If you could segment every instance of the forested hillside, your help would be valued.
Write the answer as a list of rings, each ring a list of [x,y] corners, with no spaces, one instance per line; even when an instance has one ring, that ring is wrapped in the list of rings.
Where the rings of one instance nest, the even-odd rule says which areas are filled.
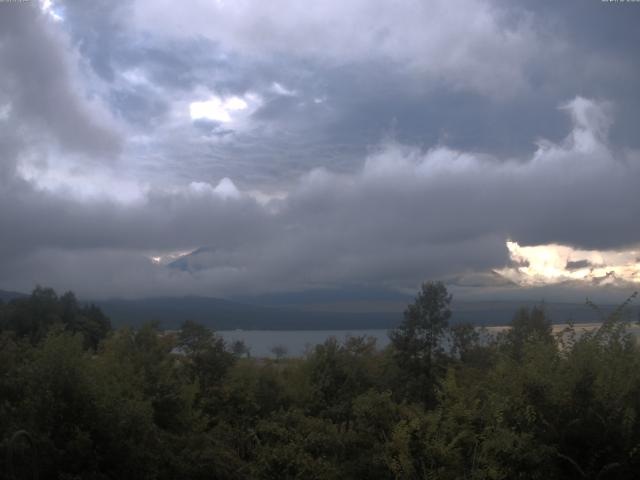
[[[72,293],[57,296],[52,290],[38,288],[28,297],[0,305],[0,478],[89,479],[562,479],[568,478],[631,479],[640,476],[640,351],[634,337],[627,333],[626,304],[604,316],[600,329],[580,335],[570,328],[559,337],[551,334],[551,323],[543,308],[524,308],[514,313],[510,329],[494,338],[468,324],[450,325],[450,296],[441,283],[426,283],[404,313],[404,320],[390,334],[391,346],[380,351],[371,338],[330,339],[303,357],[278,360],[251,358],[241,344],[228,345],[210,330],[194,322],[185,322],[179,331],[167,334],[151,323],[136,329],[128,327],[115,330],[97,307],[79,305]]]

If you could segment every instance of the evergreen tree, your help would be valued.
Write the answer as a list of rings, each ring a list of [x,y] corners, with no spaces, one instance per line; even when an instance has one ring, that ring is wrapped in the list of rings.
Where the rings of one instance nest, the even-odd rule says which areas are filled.
[[[404,374],[402,379],[410,399],[421,401],[431,405],[434,400],[434,388],[438,377],[442,372],[443,347],[442,342],[448,326],[448,322],[451,316],[450,306],[452,298],[442,282],[426,282],[422,286],[420,291],[413,304],[410,304],[404,313],[404,319],[400,326],[389,334],[394,350],[394,358]]]

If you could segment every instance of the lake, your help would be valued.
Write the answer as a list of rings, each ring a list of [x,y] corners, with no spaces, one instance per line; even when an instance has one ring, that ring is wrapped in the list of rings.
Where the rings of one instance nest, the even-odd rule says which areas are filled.
[[[249,347],[252,357],[273,357],[272,348],[276,346],[281,346],[285,348],[289,357],[295,357],[302,356],[306,350],[324,342],[330,337],[334,337],[341,341],[348,336],[367,336],[376,338],[377,346],[380,350],[389,344],[388,329],[370,329],[368,330],[289,330],[285,331],[271,330],[244,330],[216,331],[229,343],[240,339]],[[598,327],[600,323],[582,323],[573,325],[578,333],[591,330]],[[509,327],[503,326],[485,327],[488,333],[495,334]],[[554,324],[552,332],[557,333],[566,328],[568,324]],[[629,330],[640,337],[640,327],[633,323]]]
[[[390,341],[387,335],[388,330],[382,329],[372,329],[368,330],[298,330],[288,331],[266,330],[246,330],[216,331],[229,343],[241,339],[250,349],[251,355],[255,357],[273,357],[272,348],[276,346],[282,346],[286,348],[288,356],[302,356],[306,350],[324,342],[332,336],[341,341],[348,336],[368,336],[376,338],[378,348],[384,348]]]

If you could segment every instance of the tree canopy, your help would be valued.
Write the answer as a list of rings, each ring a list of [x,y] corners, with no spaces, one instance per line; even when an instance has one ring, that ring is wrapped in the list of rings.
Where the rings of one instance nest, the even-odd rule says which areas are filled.
[[[490,336],[468,325],[449,324],[451,297],[441,283],[425,283],[386,348],[380,350],[372,337],[331,338],[309,350],[305,357],[255,358],[246,355],[246,348],[227,344],[219,335],[191,321],[176,332],[161,331],[156,324],[112,330],[100,310],[80,304],[71,293],[59,297],[50,289],[37,288],[30,297],[0,305],[0,479],[31,478],[35,471],[44,479],[503,479],[636,479],[640,472],[640,349],[619,309],[588,333],[568,327],[562,335],[552,335],[551,321],[542,307],[519,310],[503,334]]]

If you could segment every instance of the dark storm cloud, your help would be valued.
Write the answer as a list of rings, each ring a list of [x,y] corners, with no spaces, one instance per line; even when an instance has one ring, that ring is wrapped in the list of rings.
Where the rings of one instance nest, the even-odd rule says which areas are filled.
[[[107,156],[117,154],[121,145],[119,136],[104,125],[107,116],[100,109],[83,98],[77,91],[83,87],[75,82],[72,73],[73,65],[63,38],[48,23],[35,3],[6,3],[0,4],[0,72],[0,99],[9,105],[9,124],[11,129],[36,131],[39,142],[48,134],[65,149],[69,151]]]
[[[195,293],[216,295],[343,285],[413,288],[422,280],[482,272],[508,264],[507,238],[526,244],[562,243],[583,248],[623,249],[640,243],[638,186],[640,155],[632,149],[637,135],[637,93],[622,83],[637,80],[637,59],[619,42],[619,53],[578,40],[587,33],[566,12],[557,23],[547,24],[545,6],[523,7],[467,0],[460,12],[439,1],[432,8],[407,0],[378,11],[367,2],[325,2],[309,10],[280,1],[252,4],[240,2],[234,14],[215,4],[197,4],[191,9],[158,0],[154,2],[65,2],[59,5],[64,20],[55,24],[33,6],[0,5],[10,15],[0,17],[0,67],[11,75],[0,77],[0,104],[11,102],[7,123],[15,128],[0,134],[4,181],[0,186],[0,287],[27,289],[39,282],[93,296]],[[215,96],[222,99],[234,96],[255,103],[239,121],[191,120],[188,106]],[[153,265],[147,257],[208,246],[194,258],[199,268],[189,273]],[[98,167],[86,167],[105,157],[111,160]]]
[[[635,148],[640,148],[640,136],[638,130],[637,113],[640,109],[640,98],[637,87],[640,77],[640,58],[638,54],[640,10],[635,2],[609,2],[597,0],[571,0],[560,2],[549,0],[531,2],[499,0],[498,4],[517,17],[527,14],[532,16],[532,20],[545,35],[540,38],[552,49],[554,43],[562,45],[563,54],[551,63],[546,71],[540,68],[544,61],[530,67],[530,76],[538,91],[538,97],[544,96],[557,102],[569,96],[581,95],[585,97],[607,99],[615,103],[617,126],[611,134],[611,142]]]
[[[558,141],[569,124],[555,106],[577,95],[615,100],[620,122],[612,133],[614,143],[637,147],[637,122],[631,121],[640,101],[631,78],[639,78],[628,19],[614,38],[630,38],[629,43],[613,42],[612,47],[596,48],[597,41],[583,41],[583,37],[607,37],[622,14],[596,0],[556,8],[540,5],[468,1],[466,11],[453,13],[444,2],[434,2],[428,7],[412,1],[399,2],[386,16],[363,1],[348,6],[326,1],[321,8],[300,11],[284,2],[258,6],[240,3],[233,14],[216,4],[195,4],[188,8],[174,8],[168,2],[100,2],[98,9],[83,2],[65,2],[63,11],[73,39],[97,70],[110,84],[112,108],[141,129],[157,128],[168,116],[172,99],[201,100],[193,89],[204,87],[219,94],[241,94],[252,90],[265,98],[265,104],[253,115],[257,123],[233,142],[202,144],[183,128],[159,129],[154,149],[188,160],[178,163],[179,175],[189,177],[190,165],[202,165],[212,179],[231,174],[239,183],[279,183],[318,165],[343,171],[354,171],[368,148],[392,133],[399,142],[427,147],[443,143],[453,148],[490,153],[504,159],[532,154],[537,137]],[[119,77],[128,70],[139,70],[155,88],[132,86]],[[297,92],[295,96],[278,98],[268,91],[274,80]],[[211,156],[236,159],[233,165],[208,160]],[[202,169],[195,167],[193,180],[202,179]],[[360,27],[354,32],[350,24],[357,19]],[[319,28],[332,23],[333,29]]]
[[[330,2],[305,21],[315,28],[351,12],[355,19],[362,9],[363,32],[367,32],[366,23],[372,23],[371,31],[378,31],[381,54],[372,56],[372,44],[378,37],[364,33],[354,35],[353,53],[341,39],[347,26],[338,24],[334,30],[319,30],[320,39],[310,42],[303,22],[298,28],[291,16],[297,9],[260,6],[254,17],[245,4],[238,10],[248,17],[225,17],[224,12],[199,5],[174,11],[166,5],[158,6],[163,13],[162,21],[151,16],[153,24],[143,24],[143,33],[128,21],[137,8],[129,3],[99,2],[98,9],[78,1],[64,3],[65,18],[73,38],[99,74],[111,83],[113,107],[126,119],[144,127],[167,112],[160,104],[201,86],[225,95],[254,91],[267,99],[254,118],[271,126],[267,130],[256,128],[237,140],[239,144],[255,139],[271,151],[265,156],[235,151],[232,144],[214,146],[223,155],[235,155],[246,165],[245,170],[232,172],[236,178],[264,169],[263,176],[273,182],[296,166],[308,169],[321,164],[331,168],[354,170],[369,145],[375,144],[395,125],[399,141],[429,145],[444,139],[452,146],[510,153],[522,147],[531,152],[531,136],[551,137],[550,126],[544,131],[502,135],[516,111],[496,108],[476,93],[466,93],[467,101],[457,101],[443,85],[454,79],[453,92],[507,92],[521,83],[522,70],[482,61],[471,75],[468,59],[493,46],[520,65],[519,52],[526,60],[531,49],[524,41],[529,34],[525,26],[508,38],[501,37],[498,26],[486,21],[490,12],[483,6],[478,15],[465,15],[459,19],[438,2],[433,11],[405,1],[393,16],[413,22],[413,16],[427,20],[441,12],[444,25],[434,24],[430,30],[406,28],[407,33],[389,30],[391,23],[376,20],[381,16],[362,3],[341,12],[342,7]],[[117,77],[128,69],[137,69],[157,87],[155,91],[146,90],[147,102]],[[181,153],[197,163],[207,158],[207,151],[194,150],[181,130],[170,146],[158,145],[176,155]],[[480,27],[470,27],[470,36],[478,41],[461,42],[451,29],[475,17]],[[451,39],[461,44],[458,61],[441,54],[437,45],[450,44]],[[268,90],[277,80],[298,95],[277,98]],[[266,171],[265,162],[272,164],[290,153],[296,158],[274,171]],[[434,67],[422,62],[407,69],[407,62],[430,57],[434,58]],[[302,40],[296,43],[274,30],[280,22],[288,35]],[[171,35],[177,20],[184,20],[179,35]],[[406,41],[411,51],[404,53],[398,42]],[[477,122],[478,117],[494,117],[494,122]],[[313,44],[327,44],[326,55]],[[255,30],[248,30],[242,24],[256,23]],[[317,144],[332,145],[329,152],[326,147],[316,151]],[[229,174],[213,168],[213,176]],[[549,111],[537,101],[538,111]],[[502,137],[496,142],[486,141],[491,137]],[[549,126],[550,121],[536,123]]]
[[[510,236],[524,243],[562,243],[587,247],[616,248],[636,243],[640,235],[635,219],[639,213],[637,205],[604,216],[605,205],[629,205],[636,196],[633,187],[640,177],[639,157],[617,158],[607,149],[600,122],[606,122],[598,105],[579,98],[568,107],[576,125],[563,143],[542,145],[532,158],[522,162],[498,163],[493,159],[441,148],[426,151],[396,144],[385,145],[370,156],[356,174],[340,174],[318,169],[298,180],[286,198],[263,206],[244,193],[199,185],[174,193],[149,192],[142,203],[119,206],[108,202],[84,204],[26,189],[10,192],[14,210],[2,212],[1,224],[9,226],[3,250],[23,259],[4,273],[27,284],[38,274],[52,282],[95,294],[101,289],[120,294],[148,291],[140,278],[148,275],[147,287],[156,293],[173,291],[226,294],[242,290],[259,291],[353,283],[411,288],[423,278],[438,278],[461,272],[481,271],[508,264],[504,240]],[[149,252],[186,248],[209,244],[198,271],[190,274],[147,265],[141,269],[142,256]],[[104,263],[106,278],[89,281],[88,265],[94,270]],[[597,223],[582,211],[603,213]],[[60,271],[74,270],[63,279]]]
[[[250,198],[230,202],[213,193],[190,190],[180,193],[151,192],[141,203],[123,205],[107,200],[82,201],[74,197],[69,198],[59,194],[35,189],[23,181],[14,181],[1,191],[3,208],[0,212],[0,220],[5,228],[2,238],[3,251],[14,254],[46,247],[76,249],[91,248],[152,249],[183,249],[213,240],[222,247],[240,246],[246,244],[249,238],[254,242],[260,241],[263,236],[260,231],[269,229],[268,217]]]
[[[157,119],[164,117],[168,112],[168,104],[161,96],[149,91],[145,86],[140,87],[131,87],[114,90],[108,97],[113,111],[121,116],[131,123],[145,126],[149,129]]]

